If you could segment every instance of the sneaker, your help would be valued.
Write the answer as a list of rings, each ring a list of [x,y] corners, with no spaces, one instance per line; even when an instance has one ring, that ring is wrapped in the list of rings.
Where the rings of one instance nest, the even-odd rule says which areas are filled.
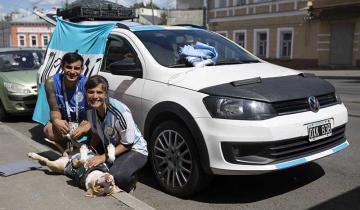
[[[131,194],[133,194],[136,188],[136,184],[134,184],[133,188],[128,192]]]

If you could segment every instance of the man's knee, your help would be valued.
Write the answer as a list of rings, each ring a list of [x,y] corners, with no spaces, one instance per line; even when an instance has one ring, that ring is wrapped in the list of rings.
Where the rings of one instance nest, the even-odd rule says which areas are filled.
[[[116,185],[123,190],[127,192],[131,191],[131,190],[134,186],[136,182],[136,176],[130,174],[118,172],[118,173],[113,174]]]
[[[46,137],[50,139],[53,139],[54,137],[53,128],[52,130],[52,125],[53,124],[49,123],[45,125],[43,129],[43,132],[45,136]]]

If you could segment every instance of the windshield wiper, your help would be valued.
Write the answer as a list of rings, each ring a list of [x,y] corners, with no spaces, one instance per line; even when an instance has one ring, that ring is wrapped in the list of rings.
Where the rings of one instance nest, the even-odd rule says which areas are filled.
[[[190,67],[186,64],[172,64],[174,65],[165,66],[168,68],[177,68],[186,67]]]
[[[220,61],[215,64],[217,65],[221,65],[236,64],[252,63],[257,63],[261,61],[258,60],[223,60],[225,61]]]

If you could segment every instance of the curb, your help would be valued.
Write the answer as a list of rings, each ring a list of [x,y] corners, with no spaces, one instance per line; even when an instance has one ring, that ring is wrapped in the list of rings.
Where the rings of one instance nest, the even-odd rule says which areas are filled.
[[[127,206],[136,210],[155,210],[155,209],[144,202],[138,199],[132,195],[128,193],[124,192],[119,192],[121,193],[114,194],[111,196],[115,199],[119,201]],[[50,150],[60,154],[49,147],[48,147],[34,141],[27,136],[19,132],[5,124],[1,122],[0,123],[0,129],[3,129],[7,131],[17,137],[21,141],[28,144],[29,145],[34,148],[39,152],[44,152]]]

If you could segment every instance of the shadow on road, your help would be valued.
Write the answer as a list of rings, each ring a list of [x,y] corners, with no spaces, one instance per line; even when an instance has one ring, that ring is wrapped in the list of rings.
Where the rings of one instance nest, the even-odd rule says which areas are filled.
[[[279,195],[289,192],[308,184],[322,177],[325,173],[321,166],[312,162],[307,164],[281,171],[261,175],[237,176],[217,176],[209,187],[202,193],[197,196],[194,200],[210,203],[249,203],[267,199]]]
[[[322,177],[325,173],[321,166],[313,162],[307,164],[281,171],[259,175],[227,176],[215,176],[214,178],[207,188],[190,199],[193,200],[206,203],[215,203],[219,204],[224,203],[250,203],[263,200],[289,192],[302,187]],[[148,164],[139,174],[138,178],[140,182],[154,189],[161,190],[156,182],[156,181]],[[52,144],[50,144],[43,140],[43,126],[37,125],[28,130],[31,134],[31,139],[41,144],[46,145],[56,150]],[[27,122],[31,122],[31,118],[22,118],[13,118],[10,122],[16,122],[20,121]],[[358,195],[360,190],[358,189],[349,196],[344,194],[344,199],[352,199],[352,196]],[[41,154],[51,159],[57,159],[55,152],[54,154]],[[329,202],[341,202],[337,200],[330,200]],[[320,205],[328,205],[326,202]],[[74,184],[70,182],[67,184]]]
[[[207,203],[215,203],[219,204],[228,203],[250,203],[266,199],[289,192],[308,184],[322,177],[325,173],[321,166],[312,162],[307,164],[281,171],[266,174],[258,175],[228,176],[215,176],[214,178],[207,188],[190,199],[191,200]],[[157,184],[149,166],[145,167],[139,175],[139,182],[156,189],[159,190],[159,186]]]
[[[325,210],[352,209],[360,209],[360,187],[358,187],[348,192],[338,196],[325,202],[311,208],[308,209],[310,210],[322,210],[327,209]]]

